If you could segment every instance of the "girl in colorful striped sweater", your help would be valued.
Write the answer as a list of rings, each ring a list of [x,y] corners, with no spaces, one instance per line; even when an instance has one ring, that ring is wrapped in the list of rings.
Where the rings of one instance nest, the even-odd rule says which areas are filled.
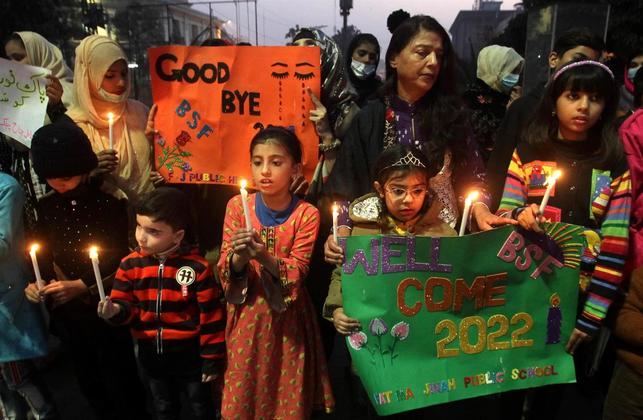
[[[507,175],[501,202],[498,212],[511,214],[524,229],[541,232],[540,223],[545,221],[569,223],[584,226],[597,232],[602,239],[597,239],[595,245],[596,260],[594,268],[589,270],[588,281],[580,281],[581,297],[577,322],[565,349],[573,355],[578,346],[593,336],[598,331],[612,301],[618,296],[624,263],[628,250],[628,229],[631,204],[631,188],[629,171],[613,122],[618,96],[612,72],[601,63],[587,60],[569,63],[555,74],[547,89],[536,115],[524,132],[522,141],[514,151]],[[562,171],[562,177],[557,181],[548,204],[541,214],[539,206],[546,189],[545,180],[556,170]],[[577,377],[584,376],[577,365]]]

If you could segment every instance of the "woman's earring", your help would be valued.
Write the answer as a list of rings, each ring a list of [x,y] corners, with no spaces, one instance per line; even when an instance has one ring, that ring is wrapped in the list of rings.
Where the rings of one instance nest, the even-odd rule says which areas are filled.
[[[552,117],[556,116],[556,111],[554,110],[552,110],[551,115]]]

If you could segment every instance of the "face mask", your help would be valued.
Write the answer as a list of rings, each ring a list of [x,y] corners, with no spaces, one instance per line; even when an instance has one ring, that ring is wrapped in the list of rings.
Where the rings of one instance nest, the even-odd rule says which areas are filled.
[[[360,79],[364,79],[373,75],[376,69],[376,65],[367,65],[361,62],[357,61],[353,59],[351,63],[351,68],[355,76]]]
[[[628,78],[633,82],[637,72],[643,66],[638,66],[636,67],[635,67],[628,69]]]
[[[518,83],[519,79],[519,75],[515,74],[509,74],[507,75],[501,79],[501,85],[504,92],[505,93],[510,93],[513,87]]]
[[[99,88],[98,91],[100,98],[108,102],[115,103],[120,103],[126,100],[127,100],[127,94],[125,93],[121,95],[112,94],[106,91],[102,88]]]

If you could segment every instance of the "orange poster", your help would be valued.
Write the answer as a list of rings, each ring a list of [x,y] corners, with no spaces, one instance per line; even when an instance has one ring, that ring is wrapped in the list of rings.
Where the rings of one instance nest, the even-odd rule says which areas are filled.
[[[204,183],[237,184],[241,178],[251,179],[249,146],[252,138],[262,126],[278,125],[292,128],[302,143],[304,171],[307,179],[311,179],[318,157],[318,138],[314,125],[309,119],[309,112],[314,106],[307,91],[309,87],[319,98],[320,76],[320,49],[315,47],[200,47],[167,46],[148,49],[154,102],[159,106],[155,122],[159,134],[154,141],[155,167],[169,183]]]

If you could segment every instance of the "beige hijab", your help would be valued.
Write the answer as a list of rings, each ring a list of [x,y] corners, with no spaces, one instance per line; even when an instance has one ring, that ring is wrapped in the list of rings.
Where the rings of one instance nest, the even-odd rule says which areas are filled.
[[[492,45],[482,49],[478,55],[477,68],[477,77],[486,83],[490,87],[498,92],[502,92],[501,80],[510,73],[520,64],[525,60],[512,48],[496,45]]]
[[[105,74],[112,64],[120,60],[127,60],[123,50],[116,42],[105,36],[91,35],[83,40],[76,49],[74,88],[77,99],[77,105],[68,111],[68,115],[82,128],[89,138],[96,153],[109,148],[109,124],[107,115],[111,112],[114,116],[113,135],[113,142],[119,161],[117,169],[105,178],[107,183],[112,185],[110,191],[118,196],[118,188],[131,200],[136,200],[141,194],[151,191],[153,187],[149,179],[152,168],[152,157],[150,145],[145,135],[148,110],[146,106],[137,101],[128,99],[130,88],[129,79],[127,90],[120,98],[110,100],[100,88]]]
[[[59,48],[37,33],[28,31],[15,32],[22,40],[27,56],[28,60],[31,65],[42,67],[51,70],[52,74],[58,78],[63,88],[62,102],[68,109],[74,104],[73,76],[73,72],[65,63],[62,53]]]

